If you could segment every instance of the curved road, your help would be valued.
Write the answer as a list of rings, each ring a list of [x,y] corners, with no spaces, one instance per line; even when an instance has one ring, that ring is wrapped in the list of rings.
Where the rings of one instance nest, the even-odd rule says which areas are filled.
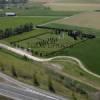
[[[26,56],[28,58],[36,61],[43,62],[50,61],[57,58],[64,58],[71,59],[75,61],[79,64],[80,68],[86,72],[98,78],[100,78],[100,75],[98,75],[90,71],[84,66],[80,60],[74,57],[68,56],[58,56],[50,58],[39,58],[31,55],[21,50],[11,47],[7,45],[3,44],[0,43],[0,47],[8,50],[13,52],[22,56]]]

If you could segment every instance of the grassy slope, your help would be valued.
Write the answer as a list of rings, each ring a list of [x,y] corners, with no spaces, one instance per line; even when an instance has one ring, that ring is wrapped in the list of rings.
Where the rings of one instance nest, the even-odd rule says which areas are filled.
[[[50,69],[49,71],[46,67],[45,68],[43,63],[35,62],[36,61],[32,62],[28,60],[28,61],[17,55],[11,53],[5,50],[2,50],[1,48],[0,53],[0,67],[3,66],[5,70],[4,73],[8,74],[8,75],[12,76],[11,71],[11,66],[14,66],[17,72],[18,76],[18,78],[17,79],[26,83],[33,85],[33,80],[32,78],[33,74],[37,72],[37,75],[36,73],[39,82],[40,84],[40,88],[47,90],[48,90],[48,77],[50,76],[52,79],[54,88],[55,88],[57,94],[63,95],[64,96],[68,95],[70,97],[72,93],[72,91],[64,86],[61,81],[56,81],[60,79],[60,78],[56,73],[56,77],[55,78],[55,73],[54,75]],[[81,95],[76,93],[76,95],[78,99],[83,98],[80,100],[88,100],[83,96]],[[6,60],[6,64],[5,62]]]
[[[6,97],[0,95],[0,100],[12,100],[14,99],[10,99]]]

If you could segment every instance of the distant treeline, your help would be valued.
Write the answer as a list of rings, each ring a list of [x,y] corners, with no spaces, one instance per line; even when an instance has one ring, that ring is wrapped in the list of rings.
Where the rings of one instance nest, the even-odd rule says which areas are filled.
[[[9,28],[3,29],[5,30],[0,29],[0,39],[8,38],[9,37],[15,35],[21,34],[25,32],[28,32],[33,30],[33,24],[32,23],[28,23],[28,24],[18,26],[14,28]]]

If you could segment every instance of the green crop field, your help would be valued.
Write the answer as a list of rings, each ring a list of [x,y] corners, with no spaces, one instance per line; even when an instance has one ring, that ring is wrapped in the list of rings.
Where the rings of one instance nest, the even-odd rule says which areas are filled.
[[[45,23],[49,21],[53,20],[57,18],[60,18],[58,17],[53,17],[55,18],[51,17],[31,17],[25,16],[27,17],[0,17],[0,29],[11,28],[12,27],[13,28],[14,27],[28,23],[33,23],[33,25],[35,25]]]

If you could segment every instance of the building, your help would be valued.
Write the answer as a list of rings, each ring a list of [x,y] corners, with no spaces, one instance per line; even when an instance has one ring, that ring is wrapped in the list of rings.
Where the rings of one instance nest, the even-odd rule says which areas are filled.
[[[7,12],[6,11],[5,16],[16,16],[16,13],[14,12]]]

